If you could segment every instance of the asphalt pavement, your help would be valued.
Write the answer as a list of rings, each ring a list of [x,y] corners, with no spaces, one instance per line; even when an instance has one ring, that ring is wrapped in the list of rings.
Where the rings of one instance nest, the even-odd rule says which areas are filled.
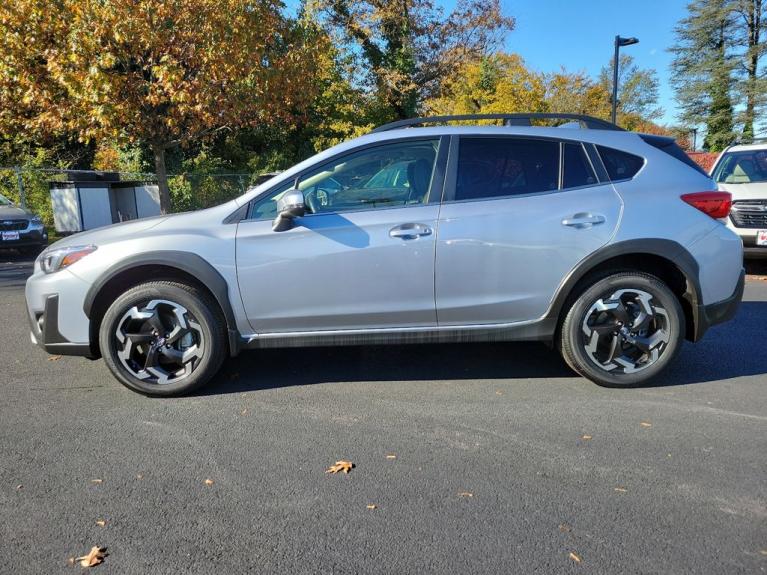
[[[651,387],[626,390],[604,389],[573,375],[554,352],[539,344],[477,344],[270,350],[246,353],[226,363],[220,377],[194,397],[150,400],[120,386],[100,361],[49,357],[29,343],[22,288],[31,263],[0,253],[0,573],[45,574],[81,572],[67,561],[99,545],[109,554],[95,572],[120,574],[189,573],[691,573],[734,574],[767,572],[767,280],[751,276],[736,320],[712,329],[698,345],[686,344],[675,365]],[[341,458],[355,463],[349,474],[327,474],[324,470]]]

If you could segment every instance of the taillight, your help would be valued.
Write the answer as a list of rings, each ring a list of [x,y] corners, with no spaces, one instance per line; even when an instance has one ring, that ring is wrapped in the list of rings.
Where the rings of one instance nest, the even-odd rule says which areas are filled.
[[[681,196],[682,200],[711,217],[717,219],[725,218],[729,215],[732,203],[732,197],[730,193],[719,191],[708,191],[685,194]]]

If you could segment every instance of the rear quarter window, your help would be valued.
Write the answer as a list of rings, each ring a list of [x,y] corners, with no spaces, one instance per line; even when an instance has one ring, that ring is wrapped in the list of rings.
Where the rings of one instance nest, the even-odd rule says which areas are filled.
[[[600,146],[596,146],[603,163],[611,180],[623,180],[633,178],[644,165],[644,160],[642,157],[608,147]]]

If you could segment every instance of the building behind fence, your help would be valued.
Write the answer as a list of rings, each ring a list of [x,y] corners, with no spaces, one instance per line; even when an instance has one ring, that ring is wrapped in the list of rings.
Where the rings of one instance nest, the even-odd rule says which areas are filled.
[[[244,193],[249,187],[263,180],[263,176],[258,174],[236,173],[188,173],[168,176],[172,208],[174,212],[188,211],[206,208],[226,202]],[[53,229],[54,222],[50,191],[50,182],[62,182],[70,180],[75,173],[81,177],[86,174],[91,174],[95,177],[104,174],[96,171],[68,170],[45,168],[0,167],[0,193],[12,201],[40,215],[47,227]],[[155,175],[150,173],[118,172],[119,181],[148,180],[156,180]]]

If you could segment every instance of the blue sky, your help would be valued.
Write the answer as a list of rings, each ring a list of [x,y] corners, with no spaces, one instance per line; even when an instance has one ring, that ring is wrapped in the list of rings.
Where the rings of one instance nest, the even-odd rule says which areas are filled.
[[[596,76],[602,67],[608,64],[613,54],[613,39],[616,34],[637,37],[641,43],[621,49],[633,56],[638,67],[656,69],[660,83],[660,103],[665,113],[660,123],[673,123],[677,112],[673,91],[669,83],[671,55],[666,50],[674,41],[673,27],[686,13],[687,0],[501,0],[505,13],[516,17],[516,29],[507,36],[505,46],[507,51],[519,53],[530,67],[542,72],[553,72],[563,65],[568,71],[585,70],[589,75]],[[446,9],[455,3],[447,1]]]

